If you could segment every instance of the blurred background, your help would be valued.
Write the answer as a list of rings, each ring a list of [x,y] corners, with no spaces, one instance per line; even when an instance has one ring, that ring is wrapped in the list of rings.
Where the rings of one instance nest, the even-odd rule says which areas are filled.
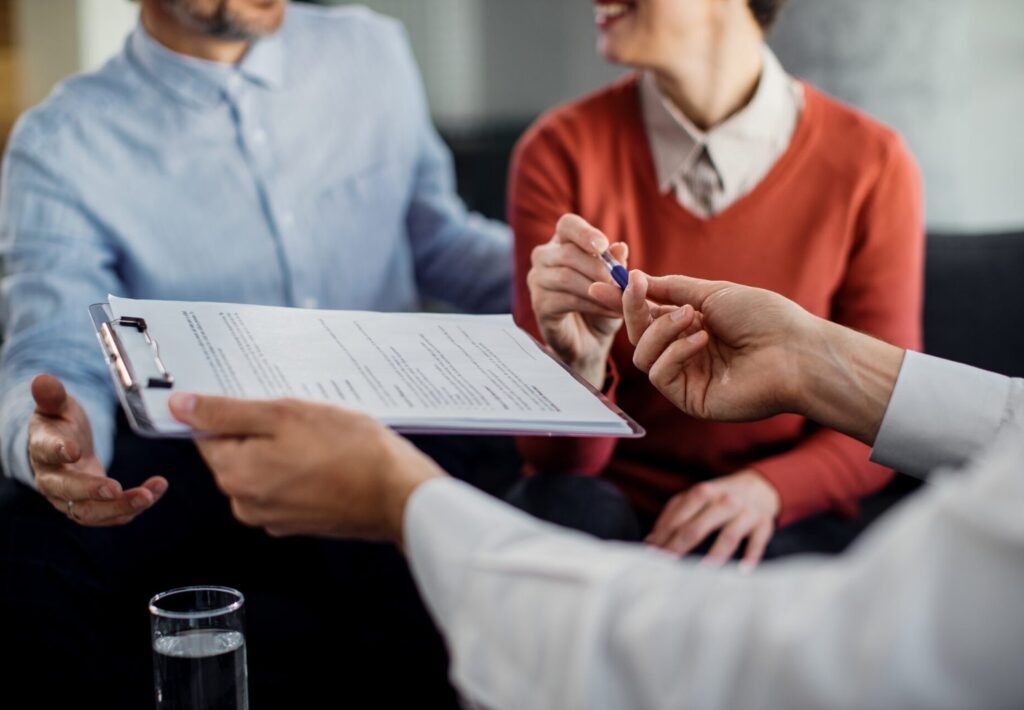
[[[1024,230],[1024,0],[790,0],[770,40],[788,70],[897,128],[908,141],[926,176],[929,230],[944,233],[986,233]],[[504,172],[509,148],[527,124],[547,108],[595,88],[618,74],[595,55],[591,2],[585,0],[368,0],[364,4],[401,19],[408,29],[421,66],[437,124],[455,151],[462,193],[473,207],[492,215],[503,215]],[[5,136],[19,112],[40,100],[66,75],[96,67],[117,50],[136,19],[137,7],[126,0],[0,0],[0,135]]]
[[[1022,0],[790,0],[770,40],[788,70],[895,127],[904,135],[926,176],[929,228],[941,233],[983,233],[1020,231],[1024,224],[1024,6]],[[593,14],[590,0],[365,0],[364,4],[401,19],[408,29],[421,66],[437,125],[456,151],[462,193],[475,208],[498,217],[503,213],[504,171],[509,148],[524,127],[546,109],[603,84],[617,75],[594,52]],[[136,19],[137,7],[126,0],[0,0],[0,135],[5,136],[18,113],[42,99],[62,77],[96,67],[117,51]]]
[[[935,232],[960,234],[1022,231],[1024,218],[1024,2],[1018,0],[790,0],[770,40],[788,70],[893,126],[903,134],[926,175],[929,228]],[[599,86],[618,74],[595,54],[591,0],[365,0],[364,4],[401,19],[408,29],[421,66],[437,125],[456,151],[462,193],[475,209],[498,216],[503,215],[504,175],[509,147],[525,126],[547,108]],[[126,0],[0,0],[0,136],[5,136],[18,113],[42,99],[62,77],[96,67],[117,50],[136,19],[137,7]]]

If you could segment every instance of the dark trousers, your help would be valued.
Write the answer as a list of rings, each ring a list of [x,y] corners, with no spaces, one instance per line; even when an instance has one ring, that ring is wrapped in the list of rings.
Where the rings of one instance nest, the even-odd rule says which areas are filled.
[[[602,539],[638,542],[648,535],[657,517],[636,510],[616,486],[601,478],[541,472],[518,481],[504,497],[507,502],[543,520],[585,532]],[[850,519],[831,513],[823,513],[777,530],[766,548],[765,560],[801,553],[836,554],[847,548],[866,526],[899,500],[916,490],[920,482],[898,474],[892,483],[882,491],[863,500],[859,517]],[[713,536],[692,552],[696,555],[705,554],[714,542]],[[736,555],[742,555],[742,547]]]
[[[36,698],[42,707],[85,706],[136,709],[154,706],[147,600],[156,592],[196,583],[232,586],[244,592],[251,706],[256,710],[278,708],[348,707],[457,707],[456,696],[448,681],[445,646],[418,596],[404,559],[391,545],[295,538],[275,539],[237,523],[193,446],[189,442],[146,441],[121,433],[110,473],[128,488],[157,473],[171,482],[164,499],[129,525],[116,528],[85,528],[68,521],[36,492],[7,480],[0,491],[0,614],[6,651],[2,675],[5,698]],[[501,460],[496,470],[515,471],[512,445],[483,440],[424,438],[417,443],[448,469],[471,479],[482,458]]]

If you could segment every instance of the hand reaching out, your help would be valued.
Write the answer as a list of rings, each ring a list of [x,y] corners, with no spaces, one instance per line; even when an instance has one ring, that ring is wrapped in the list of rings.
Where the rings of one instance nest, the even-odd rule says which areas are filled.
[[[126,524],[158,501],[167,489],[167,481],[161,477],[151,477],[137,488],[123,490],[119,482],[108,477],[94,450],[92,431],[87,415],[77,400],[68,395],[62,383],[51,375],[39,375],[32,381],[32,394],[37,406],[28,425],[28,452],[38,491],[59,511],[83,526],[110,526]]]
[[[621,295],[614,289],[595,283],[590,294],[611,310],[617,305],[622,309],[630,341],[635,345],[634,364],[649,376],[652,384],[685,413],[699,418],[726,421],[750,421],[793,410],[794,391],[798,389],[797,354],[801,341],[811,336],[815,319],[791,301],[774,293],[723,282],[708,282],[681,276],[651,277],[634,270],[628,288]]]

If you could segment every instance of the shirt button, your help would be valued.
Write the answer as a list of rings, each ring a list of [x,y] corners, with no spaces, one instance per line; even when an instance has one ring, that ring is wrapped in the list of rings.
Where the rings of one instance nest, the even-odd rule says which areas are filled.
[[[316,309],[319,305],[317,299],[312,297],[308,297],[303,300],[302,304],[303,308],[310,309]]]

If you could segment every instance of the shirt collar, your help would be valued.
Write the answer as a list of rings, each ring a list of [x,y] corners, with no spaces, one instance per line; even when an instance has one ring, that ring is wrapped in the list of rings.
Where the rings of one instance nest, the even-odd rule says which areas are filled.
[[[251,83],[271,89],[281,89],[285,80],[285,58],[284,43],[280,31],[268,37],[255,40],[240,62],[235,65],[201,59],[181,54],[167,48],[154,39],[140,23],[129,38],[129,53],[157,81],[180,99],[197,107],[210,107],[217,104],[232,91],[232,85],[239,82],[238,76]]]
[[[753,97],[741,110],[719,125],[705,132],[698,128],[662,94],[652,73],[645,73],[640,80],[641,102],[645,125],[651,145],[659,187],[662,192],[669,192],[679,175],[690,172],[705,148],[726,190],[741,182],[749,164],[750,149],[765,144],[785,144],[790,138],[801,109],[801,93],[796,83],[785,71],[772,51],[764,46],[762,73]]]
[[[665,98],[658,87],[653,73],[647,72],[640,79],[640,96],[645,125],[651,147],[659,188],[662,193],[670,191],[677,177],[690,171],[702,153],[704,135]]]

